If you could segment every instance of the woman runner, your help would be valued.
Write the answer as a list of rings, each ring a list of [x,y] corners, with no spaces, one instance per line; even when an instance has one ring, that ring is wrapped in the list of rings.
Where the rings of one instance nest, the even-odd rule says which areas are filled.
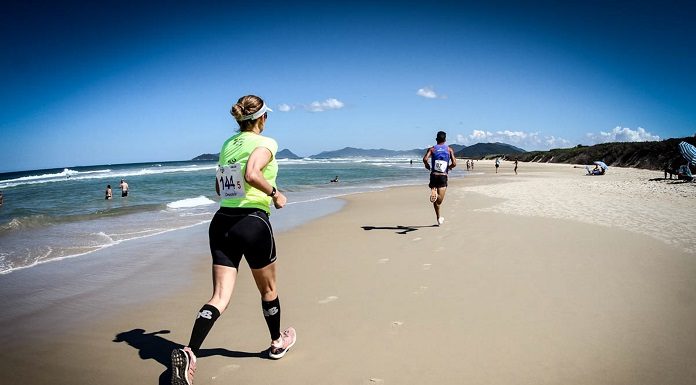
[[[275,140],[261,135],[264,129],[269,109],[259,96],[250,95],[240,98],[230,111],[239,125],[240,132],[228,139],[222,146],[216,178],[216,191],[221,197],[220,208],[213,217],[209,229],[209,238],[213,267],[213,293],[211,299],[200,309],[194,324],[188,345],[182,349],[172,350],[172,385],[192,385],[196,364],[196,356],[204,340],[215,322],[228,306],[234,287],[241,258],[245,256],[261,296],[263,313],[271,338],[271,344],[268,350],[269,358],[281,359],[296,341],[296,332],[292,327],[280,332],[280,306],[276,286],[276,249],[269,218],[271,201],[278,210],[286,204],[286,197],[275,188],[278,167],[275,157],[278,147]]]

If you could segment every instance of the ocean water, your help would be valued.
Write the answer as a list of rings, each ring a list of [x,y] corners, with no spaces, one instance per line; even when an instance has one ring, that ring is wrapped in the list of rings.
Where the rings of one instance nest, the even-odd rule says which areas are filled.
[[[219,200],[214,190],[216,162],[162,162],[91,166],[17,172],[0,174],[0,190],[4,195],[4,203],[0,208],[0,275],[43,263],[88,254],[106,247],[116,247],[123,242],[208,223],[217,209]],[[282,210],[272,210],[271,220],[276,231],[281,231],[313,218],[340,209],[341,202],[333,198],[353,193],[382,189],[386,187],[427,183],[428,174],[419,159],[391,158],[372,158],[368,159],[323,159],[279,160],[278,187],[288,198],[288,205]],[[121,199],[119,186],[120,178],[129,182],[129,196]],[[104,200],[107,183],[112,186],[113,200]],[[465,173],[455,169],[450,176],[461,176]],[[339,183],[329,183],[335,176],[339,176]]]

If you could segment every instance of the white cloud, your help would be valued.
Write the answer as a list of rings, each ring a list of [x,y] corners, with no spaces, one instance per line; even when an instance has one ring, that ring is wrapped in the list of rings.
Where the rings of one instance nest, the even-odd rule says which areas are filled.
[[[438,96],[437,95],[433,89],[429,87],[424,87],[426,88],[421,88],[417,90],[417,95],[427,98],[435,98]]]
[[[277,107],[280,112],[288,112],[294,109],[294,106],[289,105],[284,103],[280,104]]]
[[[658,135],[653,135],[640,126],[635,130],[630,128],[617,126],[612,131],[608,132],[599,131],[601,132],[599,134],[591,133],[586,134],[592,145],[593,144],[612,142],[635,142],[658,141],[661,139]]]
[[[553,148],[566,147],[571,147],[571,142],[563,138],[552,136],[544,136],[537,132],[512,131],[508,130],[491,132],[482,130],[472,130],[470,135],[457,134],[457,143],[469,146],[478,143],[500,142],[516,146],[526,150],[545,150]]]
[[[489,137],[493,135],[491,132],[484,131],[478,130],[473,130],[471,135],[468,137],[474,140],[485,140]]]
[[[324,101],[315,101],[311,103],[307,106],[304,107],[311,112],[322,112],[328,110],[334,110],[344,108],[345,104],[339,100],[335,98],[329,98]]]
[[[417,95],[427,98],[432,99],[440,98],[441,99],[445,99],[448,97],[445,95],[439,95],[435,92],[434,87],[430,86],[427,86],[419,89],[418,88]]]
[[[469,134],[458,134],[456,143],[468,146],[478,143],[499,142],[510,144],[529,151],[536,150],[547,150],[555,148],[566,148],[574,146],[578,144],[561,137],[551,135],[547,136],[537,132],[515,131],[505,130],[492,132],[488,131],[475,129]],[[588,145],[610,142],[630,142],[653,141],[660,140],[660,137],[652,134],[640,127],[634,130],[626,127],[617,127],[609,132],[601,132],[598,134],[590,133],[586,135],[589,140]]]

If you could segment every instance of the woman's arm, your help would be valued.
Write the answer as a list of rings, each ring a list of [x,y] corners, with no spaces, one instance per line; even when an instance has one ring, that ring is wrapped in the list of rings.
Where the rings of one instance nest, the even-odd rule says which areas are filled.
[[[246,183],[270,196],[274,187],[264,178],[261,170],[271,161],[272,155],[270,149],[263,147],[257,147],[249,157],[247,162],[245,176],[244,176]],[[287,200],[285,196],[277,190],[272,198],[275,208],[282,208],[285,204]]]

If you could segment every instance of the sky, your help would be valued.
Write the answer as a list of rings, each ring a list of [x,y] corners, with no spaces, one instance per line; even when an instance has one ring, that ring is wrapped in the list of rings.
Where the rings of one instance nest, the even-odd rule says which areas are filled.
[[[258,94],[272,109],[264,133],[302,157],[346,147],[404,150],[432,146],[437,130],[447,131],[449,144],[470,145],[481,142],[503,142],[532,151],[618,141],[644,141],[696,135],[696,7],[685,1],[564,1],[410,2],[306,2],[299,1],[152,2],[15,2],[0,12],[0,138],[0,172],[45,168],[190,159],[203,153],[217,153],[224,141],[238,128],[228,109],[243,95]]]

